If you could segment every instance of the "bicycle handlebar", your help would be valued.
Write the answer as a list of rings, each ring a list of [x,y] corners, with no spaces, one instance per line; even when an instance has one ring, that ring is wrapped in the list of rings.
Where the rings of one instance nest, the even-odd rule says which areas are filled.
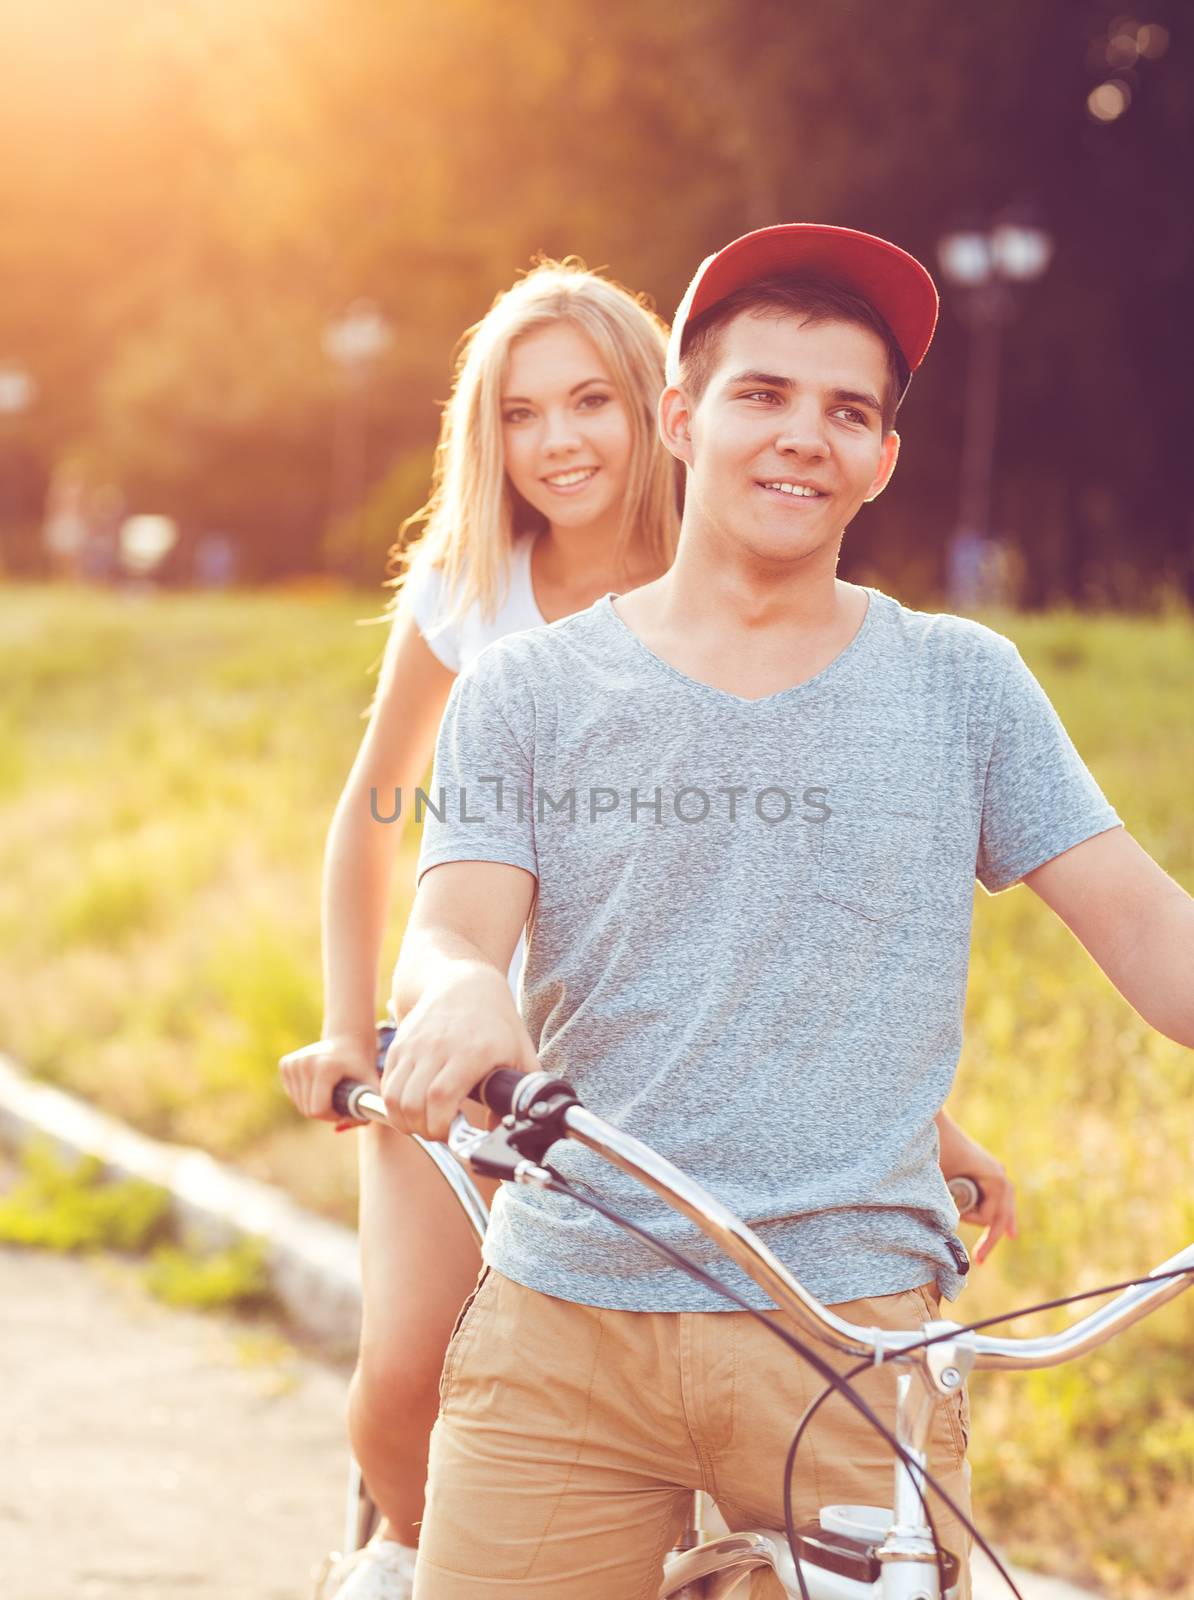
[[[501,1116],[530,1117],[555,1096],[552,1127],[558,1137],[572,1138],[643,1184],[707,1235],[812,1336],[852,1356],[894,1356],[924,1345],[924,1330],[891,1331],[862,1328],[836,1315],[805,1288],[742,1220],[654,1150],[601,1119],[578,1102],[568,1085],[546,1073],[524,1074],[501,1067],[485,1077],[471,1096]],[[1061,1364],[1091,1351],[1194,1284],[1194,1243],[1150,1271],[1149,1277],[1056,1335],[1027,1338],[999,1338],[978,1332],[962,1333],[958,1324],[944,1320],[932,1325],[933,1333],[947,1338],[951,1328],[959,1329],[957,1342],[972,1351],[976,1368],[1026,1370]],[[332,1102],[343,1116],[386,1121],[385,1106],[377,1090],[345,1078],[336,1087]],[[516,1180],[536,1184],[548,1175],[528,1160]],[[473,1141],[485,1138],[478,1130],[467,1130]]]
[[[365,1084],[345,1077],[335,1085],[332,1095],[332,1108],[343,1117],[359,1120],[386,1120],[384,1105],[376,1091]],[[507,1068],[494,1070],[471,1091],[468,1098],[502,1117],[510,1112],[519,1086],[527,1082],[529,1075]]]
[[[493,1071],[476,1086],[469,1098],[483,1105],[499,1116],[510,1114],[519,1086],[524,1083],[527,1075],[514,1069],[498,1068]]]

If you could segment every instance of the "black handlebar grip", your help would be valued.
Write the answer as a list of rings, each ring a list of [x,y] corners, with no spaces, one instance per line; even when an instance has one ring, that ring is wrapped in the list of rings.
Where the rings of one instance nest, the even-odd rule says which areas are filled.
[[[386,1020],[377,1024],[377,1069],[379,1077],[383,1071],[390,1046],[395,1036],[396,1028],[392,1021]]]
[[[514,1094],[526,1075],[514,1069],[498,1068],[492,1072],[470,1091],[469,1098],[485,1106],[499,1116],[503,1116],[510,1112]]]
[[[351,1116],[349,1101],[349,1096],[354,1089],[360,1086],[357,1080],[349,1078],[342,1078],[335,1086],[332,1096],[332,1108],[343,1117]]]
[[[984,1200],[984,1191],[978,1180],[970,1176],[957,1176],[948,1181],[948,1188],[960,1215],[964,1216],[976,1209]]]

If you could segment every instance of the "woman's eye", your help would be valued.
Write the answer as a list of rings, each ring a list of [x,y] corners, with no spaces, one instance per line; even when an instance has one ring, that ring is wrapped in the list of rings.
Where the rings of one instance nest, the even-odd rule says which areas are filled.
[[[503,413],[503,422],[509,424],[518,423],[526,420],[531,414],[528,408],[522,407],[517,407],[509,410]]]
[[[602,407],[609,403],[610,396],[600,393],[593,393],[583,396],[579,405],[584,408],[595,409]]]

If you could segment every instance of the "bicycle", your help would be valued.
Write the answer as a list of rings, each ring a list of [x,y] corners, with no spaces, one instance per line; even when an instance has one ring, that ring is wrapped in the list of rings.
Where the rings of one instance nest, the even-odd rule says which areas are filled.
[[[747,1591],[753,1573],[771,1571],[788,1600],[953,1600],[960,1564],[955,1554],[938,1550],[923,1493],[933,1485],[925,1451],[937,1404],[953,1397],[973,1369],[1029,1370],[1065,1363],[1098,1347],[1194,1283],[1194,1243],[1122,1290],[1118,1297],[1054,1336],[1000,1339],[942,1319],[910,1332],[863,1329],[837,1316],[806,1290],[738,1217],[657,1153],[586,1109],[568,1084],[542,1071],[526,1075],[499,1068],[480,1084],[477,1098],[503,1120],[488,1133],[456,1116],[447,1147],[417,1140],[444,1174],[479,1235],[484,1231],[484,1206],[460,1162],[487,1176],[556,1190],[600,1209],[600,1202],[563,1181],[543,1160],[558,1139],[571,1138],[634,1178],[701,1229],[812,1338],[867,1365],[889,1361],[907,1368],[898,1381],[893,1507],[825,1506],[816,1522],[702,1539],[698,1515],[666,1562],[658,1600],[718,1600]],[[336,1088],[335,1106],[345,1117],[386,1122],[385,1105],[376,1089],[344,1079]],[[377,1518],[358,1472],[351,1480],[345,1542],[354,1549],[368,1537]],[[816,1366],[819,1359],[811,1348],[777,1327],[775,1331]],[[849,1383],[819,1366],[831,1386],[848,1391]],[[785,1481],[788,1486],[799,1431],[789,1453]],[[606,1207],[603,1214],[631,1228]],[[1013,1594],[1016,1587],[996,1560]]]

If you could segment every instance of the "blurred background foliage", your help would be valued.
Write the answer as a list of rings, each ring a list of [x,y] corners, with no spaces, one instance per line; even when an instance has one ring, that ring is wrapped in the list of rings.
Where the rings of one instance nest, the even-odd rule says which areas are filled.
[[[270,580],[327,566],[375,583],[398,524],[421,500],[454,341],[536,252],[576,253],[650,295],[668,316],[699,258],[737,233],[782,218],[816,219],[876,230],[931,261],[944,230],[1020,208],[1049,230],[1053,265],[1023,296],[1006,340],[994,524],[1016,553],[1022,600],[1148,603],[1162,586],[1194,593],[1185,457],[1191,420],[1194,114],[1190,11],[1177,0],[1153,0],[1132,18],[1113,0],[955,7],[946,0],[692,0],[684,6],[572,0],[174,0],[60,0],[45,8],[9,2],[0,21],[6,80],[0,120],[0,363],[17,363],[37,384],[33,404],[0,420],[0,532],[8,571],[38,571],[46,485],[63,466],[118,488],[127,508],[176,517],[187,544],[215,529],[233,540],[244,577]],[[870,511],[847,541],[847,574],[931,594],[956,503],[967,332],[947,296],[938,344],[904,411],[900,489]],[[377,306],[393,336],[349,394],[325,351],[327,327],[363,297]],[[1123,113],[1099,121],[1088,97],[1111,79]],[[1165,47],[1146,55],[1117,45],[1144,29]],[[347,425],[355,454],[346,466],[336,442]]]

